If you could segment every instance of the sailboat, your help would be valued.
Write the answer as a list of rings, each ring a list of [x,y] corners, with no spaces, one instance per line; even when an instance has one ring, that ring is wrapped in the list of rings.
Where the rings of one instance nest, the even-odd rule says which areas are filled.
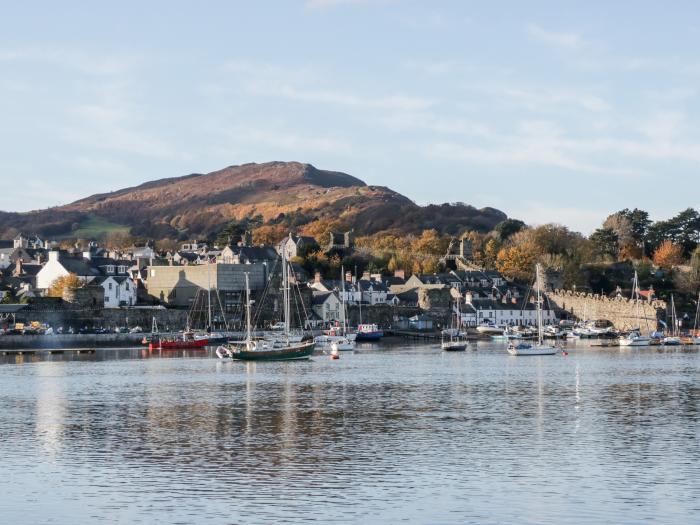
[[[695,319],[694,322],[694,327],[692,337],[693,344],[700,345],[700,334],[698,331],[698,326],[700,319],[700,293],[698,297]]]
[[[620,346],[649,346],[651,342],[651,337],[642,335],[640,327],[638,327],[630,331],[628,335],[620,338],[619,343]],[[641,320],[639,305],[640,301],[639,286],[638,275],[635,270],[633,285],[633,290],[632,297],[635,303],[637,322]]]
[[[671,318],[672,326],[671,335],[663,338],[663,344],[666,346],[676,346],[681,345],[681,341],[680,336],[678,332],[678,321],[676,313],[674,298],[673,293],[671,296]]]
[[[340,326],[333,326],[320,335],[315,338],[315,342],[320,345],[328,345],[335,350],[354,350],[357,333],[350,333],[347,324],[347,312],[345,296],[345,280],[344,267],[341,266],[341,319]]]
[[[537,296],[536,301],[537,335],[538,339],[536,344],[531,344],[523,341],[519,342],[513,341],[509,342],[507,349],[510,354],[516,356],[554,355],[557,351],[557,347],[543,344],[544,335],[543,330],[542,299],[542,293],[541,268],[539,262],[536,266],[536,280]]]
[[[282,270],[284,330],[279,337],[273,340],[260,339],[255,341],[252,336],[250,289],[248,272],[245,274],[246,296],[246,338],[240,343],[219,346],[216,351],[217,356],[222,359],[232,359],[250,361],[268,361],[301,360],[309,359],[313,352],[315,345],[313,340],[296,341],[291,337],[290,330],[291,308],[291,296],[289,267],[286,260],[286,256],[282,254]]]
[[[332,352],[345,351],[354,350],[356,344],[355,341],[356,334],[348,334],[347,325],[347,315],[345,297],[345,291],[344,268],[341,266],[341,304],[342,326],[342,336],[339,338],[331,342],[331,348]]]
[[[449,339],[445,339],[445,333],[443,333],[441,344],[442,350],[449,351],[465,351],[467,347],[467,341],[461,338],[460,333],[461,318],[459,304],[459,299],[456,301],[457,305],[457,312],[456,316],[458,320],[458,326],[455,328],[454,321],[455,317],[453,314],[451,321],[451,328],[447,331]]]

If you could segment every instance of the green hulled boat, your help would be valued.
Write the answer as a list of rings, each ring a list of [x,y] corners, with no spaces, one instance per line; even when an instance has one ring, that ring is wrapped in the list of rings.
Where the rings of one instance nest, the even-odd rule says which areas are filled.
[[[220,346],[216,352],[217,356],[222,359],[232,359],[250,361],[272,361],[305,360],[310,358],[313,353],[315,346],[313,339],[296,342],[290,340],[290,298],[291,294],[289,269],[284,254],[282,260],[282,280],[284,300],[284,331],[279,336],[272,340],[254,340],[252,337],[251,306],[248,274],[245,275],[246,285],[246,339],[238,343]]]

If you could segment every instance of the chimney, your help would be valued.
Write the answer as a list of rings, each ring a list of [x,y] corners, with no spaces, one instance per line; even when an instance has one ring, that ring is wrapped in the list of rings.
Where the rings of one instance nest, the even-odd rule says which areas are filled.
[[[91,252],[89,249],[88,251],[84,251],[82,254],[84,259],[91,260]]]
[[[345,281],[351,283],[353,282],[352,272],[350,271],[346,271],[345,274]]]
[[[315,272],[314,281],[316,283],[320,283],[321,281],[321,273],[318,271]]]
[[[51,250],[53,251],[48,252],[48,258],[49,262],[57,262],[59,258],[59,251],[55,250]]]
[[[473,295],[471,291],[467,291],[465,294],[465,304],[472,304],[473,300]]]
[[[15,269],[13,275],[13,276],[17,277],[22,275],[22,262],[21,258],[18,258],[16,262]]]
[[[394,273],[394,277],[405,279],[405,270],[401,269],[397,269]]]
[[[364,271],[362,275],[362,280],[366,280],[369,281],[370,279],[370,272],[368,271]]]

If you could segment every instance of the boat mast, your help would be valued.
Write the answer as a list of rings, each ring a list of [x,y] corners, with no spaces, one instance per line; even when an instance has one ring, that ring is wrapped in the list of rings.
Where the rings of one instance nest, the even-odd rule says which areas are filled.
[[[250,342],[252,340],[251,327],[251,319],[250,298],[249,275],[247,271],[245,274],[246,296],[246,342]]]
[[[671,296],[671,314],[672,330],[671,335],[673,336],[677,336],[677,323],[675,305],[674,299],[674,295],[672,293]]]
[[[211,332],[212,328],[212,319],[211,298],[211,286],[210,265],[211,261],[207,255],[207,267],[208,289],[208,331]]]
[[[342,317],[342,323],[343,335],[347,334],[347,325],[345,300],[344,271],[344,266],[341,265],[341,299],[342,309],[341,313]]]
[[[543,330],[541,300],[541,290],[540,267],[539,262],[536,266],[536,282],[537,290],[536,313],[538,329],[538,344],[541,345],[543,344]]]
[[[287,263],[286,256],[283,252],[282,257],[283,283],[284,316],[284,334],[288,340],[289,339],[290,327],[290,297],[288,268]]]

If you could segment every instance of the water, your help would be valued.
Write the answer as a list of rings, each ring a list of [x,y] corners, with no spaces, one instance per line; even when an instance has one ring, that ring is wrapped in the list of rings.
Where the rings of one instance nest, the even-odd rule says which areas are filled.
[[[502,345],[479,345],[477,352],[444,353],[432,346],[404,345],[367,346],[334,362],[321,355],[310,362],[244,364],[217,361],[210,353],[182,352],[159,358],[141,350],[99,350],[93,355],[70,354],[36,357],[3,357],[0,366],[0,434],[3,450],[0,473],[0,522],[5,523],[294,523],[312,521],[319,523],[700,523],[699,355],[697,349],[573,349],[568,356],[514,357],[505,354]]]

